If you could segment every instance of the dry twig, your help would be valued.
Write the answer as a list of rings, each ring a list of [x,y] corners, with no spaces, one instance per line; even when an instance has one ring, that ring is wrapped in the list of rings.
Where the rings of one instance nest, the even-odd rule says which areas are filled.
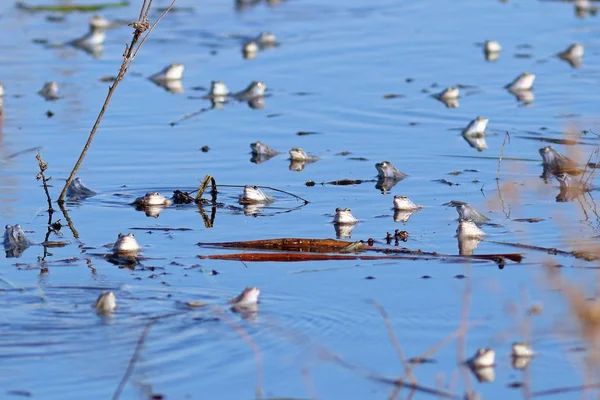
[[[109,89],[106,99],[95,122],[85,145],[75,165],[70,174],[58,199],[58,204],[63,203],[69,186],[73,180],[88,151],[101,121],[113,95],[119,83],[125,76],[139,51],[160,20],[168,13],[177,1],[173,0],[169,6],[161,15],[154,24],[150,27],[148,15],[152,5],[152,0],[145,0],[140,10],[138,20],[130,24],[135,30],[130,44],[126,45],[121,66],[115,80]],[[145,36],[141,36],[146,32]]]

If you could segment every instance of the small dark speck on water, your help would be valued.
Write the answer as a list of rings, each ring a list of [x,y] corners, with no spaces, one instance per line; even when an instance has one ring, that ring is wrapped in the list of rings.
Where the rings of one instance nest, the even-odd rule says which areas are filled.
[[[521,382],[511,382],[507,384],[507,387],[515,389],[523,387],[523,383]]]
[[[420,278],[423,279],[431,279],[432,277],[428,275],[424,275]]]
[[[372,280],[377,279],[373,276],[368,276],[363,279],[367,280]]]
[[[55,115],[53,111],[49,110],[46,112],[46,116],[49,118],[53,117]]]
[[[406,83],[410,83],[414,82],[414,78],[407,78],[405,79]]]
[[[453,277],[457,279],[462,279],[466,278],[466,276],[462,274],[458,274]]]
[[[388,94],[384,94],[383,98],[386,99],[403,98],[407,96],[400,94],[390,93]]]
[[[48,42],[49,41],[45,39],[35,38],[37,39],[33,39],[32,42],[38,44],[47,44]]]
[[[516,58],[526,59],[527,58],[532,58],[532,56],[531,54],[523,53],[517,53],[513,56]]]
[[[310,135],[320,134],[320,132],[308,131],[298,131],[296,134],[299,136],[303,136]]]
[[[30,392],[25,390],[10,390],[6,392],[9,395],[27,397],[31,397],[34,395]]]
[[[361,161],[369,161],[369,159],[364,157],[349,157],[348,160]]]
[[[351,154],[351,152],[349,151],[344,151],[334,154],[340,156],[345,156]]]
[[[315,182],[311,180],[307,180],[309,181],[306,181],[305,185],[309,187],[311,187],[315,186]]]
[[[108,76],[104,76],[99,79],[100,82],[112,82],[116,80],[116,77],[106,75]]]
[[[409,126],[415,126],[419,124],[418,122],[409,122]]]
[[[201,147],[201,151],[206,153],[207,152],[210,150],[209,146],[206,145]]]
[[[210,275],[214,275],[212,276],[220,274],[219,272],[213,269],[213,270],[210,271]]]

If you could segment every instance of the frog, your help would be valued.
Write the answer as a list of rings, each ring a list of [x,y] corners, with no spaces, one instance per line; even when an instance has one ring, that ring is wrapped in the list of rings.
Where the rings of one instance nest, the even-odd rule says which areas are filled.
[[[5,225],[4,240],[4,247],[6,254],[6,258],[16,258],[20,257],[23,253],[29,246],[33,244],[26,236],[22,228],[19,224],[13,226],[9,224]]]
[[[395,195],[393,200],[394,210],[413,211],[419,210],[420,209],[424,207],[411,201],[407,196],[403,195]]]
[[[560,59],[569,63],[571,67],[576,68],[580,68],[582,65],[582,60],[584,53],[584,46],[579,43],[572,43],[568,48],[556,54]]]
[[[250,144],[251,149],[251,153],[254,155],[263,156],[274,156],[279,154],[282,153],[278,151],[259,141]]]
[[[378,172],[378,179],[387,179],[399,181],[403,179],[409,175],[400,172],[390,161],[382,161],[382,162],[374,164]]]
[[[532,89],[533,85],[536,75],[532,73],[528,72],[524,72],[516,78],[510,83],[505,86],[510,92],[529,91]]]
[[[260,289],[256,287],[246,287],[241,294],[230,300],[228,303],[234,311],[242,311],[250,309],[256,308],[258,303],[258,298],[260,294]]]
[[[181,80],[185,67],[183,64],[174,63],[167,66],[160,71],[150,76],[149,79],[156,82],[174,81]]]
[[[108,315],[113,313],[117,307],[115,294],[111,291],[105,291],[100,294],[95,302],[94,307],[99,315]]]
[[[512,357],[516,358],[521,357],[529,358],[534,356],[535,354],[531,346],[525,342],[516,342],[512,344],[512,354],[511,352]]]
[[[463,137],[480,137],[485,135],[485,131],[489,122],[489,119],[481,116],[480,116],[471,121],[462,131]]]
[[[113,253],[117,254],[124,253],[136,253],[141,249],[133,233],[129,233],[125,235],[126,234],[119,233],[118,238],[113,247]]]
[[[458,99],[460,95],[460,91],[458,87],[448,87],[441,92],[437,94],[433,95],[441,101],[454,100]]]
[[[503,50],[499,42],[495,40],[486,40],[483,47],[486,54],[490,54],[499,53]]]
[[[573,160],[563,155],[554,149],[549,145],[539,149],[539,153],[542,158],[544,171],[542,177],[546,178],[550,175],[553,175],[562,172],[566,172],[575,175],[579,175],[582,171],[577,168],[577,163]]]
[[[47,101],[54,101],[59,99],[60,98],[59,93],[59,88],[58,83],[54,81],[50,81],[45,83],[38,93],[41,96]]]
[[[481,348],[476,351],[474,356],[467,360],[467,364],[474,369],[492,367],[495,363],[495,351],[490,348]]]
[[[353,216],[350,208],[341,208],[337,207],[335,211],[333,222],[335,224],[348,225],[352,225],[357,223],[360,221],[355,217]]]
[[[234,94],[233,95],[234,98],[240,101],[249,101],[258,98],[263,97],[265,93],[266,89],[266,84],[260,81],[254,81],[249,84],[247,88],[241,91]]]
[[[457,201],[453,201],[448,204],[455,206],[459,217],[459,221],[472,220],[476,225],[481,225],[491,222],[490,218],[476,211],[474,207],[468,203]]]
[[[290,160],[293,161],[307,163],[318,161],[320,158],[316,156],[307,154],[302,148],[297,147],[289,150]]]
[[[84,185],[82,180],[80,177],[76,177],[67,188],[66,196],[68,200],[76,201],[88,198],[96,195],[97,193]]]
[[[256,203],[267,204],[272,203],[275,199],[274,197],[265,193],[257,186],[253,186],[245,185],[243,190],[243,194],[239,198],[238,202],[241,204],[258,204]]]
[[[142,207],[155,206],[170,206],[173,202],[158,192],[147,192],[144,196],[136,198],[132,204]]]

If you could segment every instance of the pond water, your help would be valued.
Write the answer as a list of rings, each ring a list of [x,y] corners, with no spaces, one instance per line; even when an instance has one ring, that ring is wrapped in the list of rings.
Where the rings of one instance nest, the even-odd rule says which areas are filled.
[[[598,144],[598,87],[600,83],[600,30],[595,12],[577,12],[574,3],[554,1],[498,1],[302,0],[245,2],[180,0],[151,35],[116,91],[78,176],[98,195],[65,205],[72,227],[58,208],[52,220],[61,219],[64,247],[29,246],[19,257],[4,258],[0,272],[0,391],[2,397],[69,398],[108,398],[117,390],[148,321],[155,319],[120,398],[353,398],[403,398],[388,380],[405,374],[375,301],[383,306],[406,358],[424,356],[433,361],[413,367],[419,385],[461,397],[470,390],[487,399],[526,398],[529,392],[582,385],[587,349],[563,294],[549,280],[547,262],[562,265],[562,278],[575,282],[583,296],[594,298],[597,263],[498,243],[509,242],[573,251],[575,238],[595,242],[600,229],[594,191],[567,202],[557,202],[558,180],[543,181],[539,148],[547,145],[584,163]],[[34,243],[44,242],[49,214],[33,148],[38,148],[49,167],[51,197],[56,200],[87,138],[110,84],[101,78],[116,75],[132,30],[126,26],[109,30],[100,55],[92,55],[64,43],[86,34],[90,13],[25,12],[11,1],[0,4],[0,79],[5,87],[0,133],[0,215],[5,224],[20,224]],[[492,261],[367,259],[292,262],[245,262],[198,258],[243,251],[200,246],[196,243],[296,237],[324,239],[337,236],[332,220],[336,207],[349,208],[360,221],[352,231],[350,241],[373,238],[377,247],[395,248],[385,243],[386,232],[408,231],[406,248],[457,255],[457,212],[445,202],[464,200],[492,219],[474,254],[523,253],[522,263],[507,262],[502,270]],[[148,191],[195,190],[207,173],[221,185],[264,185],[307,199],[308,205],[287,194],[271,190],[277,201],[252,213],[237,204],[242,188],[222,186],[217,197],[224,207],[171,206],[150,217],[130,204]],[[268,85],[262,109],[235,100],[213,110],[203,97],[212,80],[223,80],[232,91],[239,91],[255,80]],[[135,232],[144,259],[133,268],[118,267],[103,257],[120,233]],[[496,350],[495,376],[480,383],[461,362],[486,346]],[[180,89],[171,93],[146,78],[172,62],[186,65]],[[261,288],[259,313],[233,313],[226,303],[249,285]],[[377,187],[375,164],[387,159],[409,176],[386,192]],[[244,60],[241,45],[264,30],[275,33],[279,45]],[[482,151],[470,146],[460,131],[479,115],[490,118]],[[528,103],[520,101],[503,87],[526,70],[537,75]],[[529,340],[537,354],[524,372],[511,366],[511,343]],[[393,196],[404,194],[425,207],[405,221],[394,219]],[[98,317],[91,306],[102,290],[115,291],[118,307],[113,316]],[[259,140],[283,153],[265,162],[252,164],[249,144]],[[321,159],[298,170],[292,168],[286,151],[298,146]],[[577,41],[586,47],[582,64],[576,68],[555,55]],[[141,0],[130,5],[101,11],[109,20],[136,20]],[[448,107],[431,95],[460,84],[459,107]],[[36,93],[48,81],[58,82],[61,99],[48,102]],[[493,38],[504,48],[496,61],[487,61],[481,44]],[[345,187],[321,183],[343,179],[369,181]],[[205,301],[210,307],[187,310],[184,302]],[[540,315],[526,317],[532,303],[543,306]],[[209,109],[172,126],[170,122],[205,108]],[[454,340],[460,324],[468,326],[468,333]],[[570,399],[581,393],[567,392],[552,397]],[[567,145],[565,132],[573,132],[575,145]],[[436,397],[418,390],[413,398]],[[155,0],[154,7],[167,7],[170,2]]]

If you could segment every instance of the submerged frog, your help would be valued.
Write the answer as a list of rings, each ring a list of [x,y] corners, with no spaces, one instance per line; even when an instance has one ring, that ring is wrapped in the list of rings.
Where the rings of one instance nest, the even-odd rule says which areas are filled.
[[[393,166],[391,162],[387,161],[383,161],[379,163],[376,163],[375,166],[378,172],[378,178],[383,179],[400,180],[404,179],[407,175],[401,172],[394,166]]]
[[[458,238],[481,238],[487,234],[481,230],[476,224],[473,220],[460,220],[456,231]]]
[[[236,310],[240,310],[256,308],[258,302],[258,298],[260,294],[259,288],[255,287],[246,287],[242,293],[229,301],[228,304],[230,304],[232,309]]]
[[[48,101],[53,101],[59,99],[59,94],[58,83],[54,81],[50,81],[52,82],[46,82],[42,88],[38,93]]]
[[[357,218],[352,215],[351,210],[350,208],[336,208],[334,217],[333,222],[335,224],[355,224],[359,222]]]
[[[489,348],[484,348],[482,349],[478,349],[474,356],[468,360],[467,359],[467,364],[471,367],[476,369],[479,368],[485,368],[494,366],[495,362],[495,353],[493,349]]]
[[[136,198],[132,204],[143,207],[152,206],[170,206],[172,203],[172,201],[168,199],[160,193],[156,192],[147,192],[144,196]]]
[[[265,93],[266,89],[266,84],[260,81],[253,81],[247,88],[241,91],[234,94],[233,97],[241,101],[247,101],[262,97]]]
[[[319,160],[319,157],[307,154],[303,149],[299,148],[293,148],[289,151],[290,159],[293,161],[297,161],[309,163],[312,162]]]
[[[274,202],[275,198],[263,192],[261,189],[256,186],[252,186],[246,185],[243,190],[243,194],[240,196],[239,201],[240,204],[251,204],[262,203],[264,204]]]
[[[505,88],[512,92],[524,91],[528,91],[532,89],[534,80],[535,80],[536,76],[534,73],[524,72],[516,78],[510,83],[505,86]]]
[[[98,314],[105,315],[113,313],[117,307],[115,294],[111,291],[101,292],[94,305],[94,307]]]
[[[156,73],[148,78],[153,81],[160,82],[175,80],[181,80],[185,68],[183,64],[178,64],[174,63],[169,65],[164,68],[160,72]]]
[[[114,253],[135,253],[139,251],[140,247],[133,233],[130,233],[126,235],[119,233],[117,241],[114,243],[113,250]]]
[[[481,116],[479,116],[473,120],[463,129],[462,134],[465,137],[479,137],[485,134],[485,131],[490,120]]]
[[[69,186],[67,190],[66,197],[70,200],[79,200],[87,198],[93,196],[97,194],[96,192],[90,189],[85,186],[80,178],[76,177]]]
[[[393,201],[395,211],[396,210],[411,211],[415,211],[420,209],[424,207],[422,206],[421,206],[411,201],[408,197],[404,195],[400,196],[401,195],[395,195]]]

